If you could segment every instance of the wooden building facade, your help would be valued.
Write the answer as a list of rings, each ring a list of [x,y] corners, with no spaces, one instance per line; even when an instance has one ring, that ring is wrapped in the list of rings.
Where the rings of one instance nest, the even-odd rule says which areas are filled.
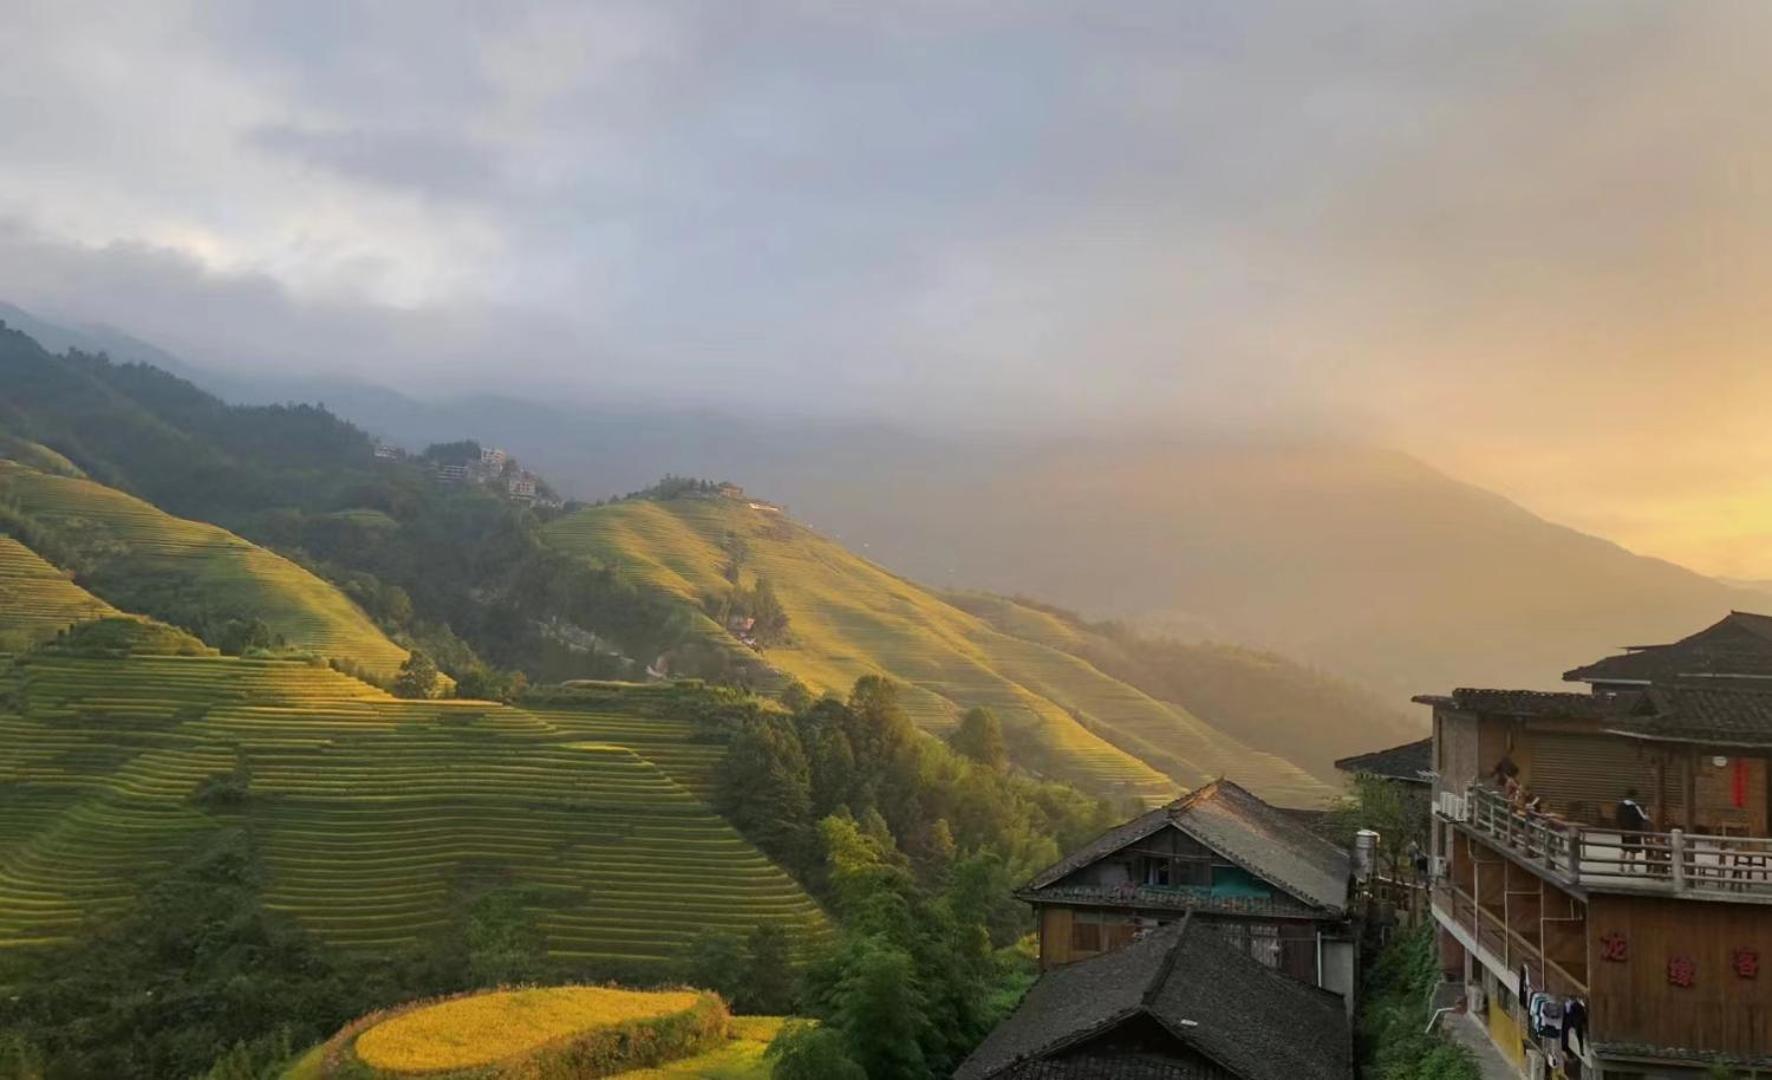
[[[1037,908],[1042,971],[1116,951],[1193,911],[1207,927],[1268,968],[1353,998],[1355,950],[1348,913],[1350,862],[1346,852],[1302,827],[1298,821],[1233,783],[1222,779],[1111,830],[1035,877],[1016,894]]]
[[[1759,970],[1772,955],[1772,837],[1767,775],[1772,749],[1772,687],[1730,667],[1772,671],[1772,638],[1744,632],[1743,623],[1772,632],[1772,620],[1735,615],[1689,640],[1634,652],[1569,673],[1594,682],[1590,693],[1467,690],[1416,699],[1434,707],[1436,878],[1431,902],[1448,971],[1465,980],[1499,1048],[1524,1072],[1541,1059],[1548,1077],[1697,1077],[1719,1064],[1742,1070],[1772,1069],[1772,978]],[[1532,1021],[1533,1001],[1549,1000],[1579,1020],[1579,1031]],[[1705,648],[1702,638],[1719,631],[1729,648]]]

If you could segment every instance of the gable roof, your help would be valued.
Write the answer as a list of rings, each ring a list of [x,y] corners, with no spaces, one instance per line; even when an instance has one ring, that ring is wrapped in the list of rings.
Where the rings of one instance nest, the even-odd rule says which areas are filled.
[[[1674,680],[1683,677],[1772,677],[1772,616],[1734,610],[1717,623],[1673,643],[1628,647],[1626,651],[1565,672],[1563,678],[1568,681],[1648,683]]]
[[[1423,784],[1431,783],[1433,740],[1431,736],[1419,740],[1377,751],[1342,758],[1333,762],[1336,769],[1356,775],[1365,775]]]
[[[1039,891],[1056,885],[1067,876],[1163,829],[1175,827],[1251,873],[1311,907],[1340,913],[1346,908],[1351,859],[1346,851],[1299,825],[1296,820],[1231,781],[1221,778],[1163,807],[1148,812],[1104,833],[1035,876],[1017,894],[1032,899]]]
[[[1763,747],[1772,746],[1772,689],[1653,687],[1642,695],[1638,707],[1606,730],[1638,738],[1718,745]]]
[[[987,1080],[1009,1074],[1016,1067],[1088,1042],[1142,1016],[1153,1020],[1186,1046],[1244,1080],[1349,1080],[1353,1075],[1351,1033],[1341,996],[1305,984],[1266,967],[1222,938],[1210,925],[1187,916],[1122,949],[1047,972],[1031,988],[1014,1013],[992,1032],[955,1073],[955,1080]]]

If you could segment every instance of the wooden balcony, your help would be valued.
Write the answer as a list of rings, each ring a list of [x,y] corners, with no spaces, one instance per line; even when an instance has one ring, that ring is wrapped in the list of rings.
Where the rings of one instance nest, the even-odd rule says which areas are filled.
[[[1588,974],[1584,960],[1576,959],[1580,950],[1559,957],[1547,954],[1540,944],[1509,924],[1505,914],[1479,903],[1461,888],[1443,880],[1432,886],[1431,909],[1440,922],[1455,926],[1502,964],[1506,972],[1516,972],[1523,965],[1529,969],[1538,986],[1549,986],[1557,993],[1588,993]],[[1577,928],[1574,939],[1578,945],[1585,931]],[[1550,920],[1580,924],[1582,920]]]
[[[1636,833],[1572,822],[1550,815],[1530,813],[1510,803],[1502,794],[1481,785],[1470,785],[1462,796],[1443,792],[1435,808],[1438,816],[1458,823],[1546,877],[1580,889],[1752,903],[1772,903],[1772,838],[1689,834],[1680,830]]]

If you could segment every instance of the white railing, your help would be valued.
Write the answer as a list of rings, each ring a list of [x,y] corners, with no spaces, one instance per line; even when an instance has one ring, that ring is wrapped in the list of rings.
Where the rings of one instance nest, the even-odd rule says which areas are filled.
[[[1686,833],[1678,829],[1667,832],[1637,832],[1571,823],[1551,815],[1529,812],[1491,789],[1471,784],[1457,807],[1470,827],[1556,877],[1591,888],[1669,892],[1741,899],[1772,899],[1772,838],[1717,836]],[[1441,812],[1451,808],[1443,794]]]

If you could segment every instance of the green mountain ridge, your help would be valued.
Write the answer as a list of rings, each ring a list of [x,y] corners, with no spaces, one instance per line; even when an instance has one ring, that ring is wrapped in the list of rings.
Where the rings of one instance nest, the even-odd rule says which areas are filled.
[[[906,707],[921,726],[940,735],[950,730],[968,707],[987,706],[1000,715],[1016,761],[1036,771],[1095,791],[1156,800],[1224,774],[1282,804],[1311,805],[1325,801],[1334,790],[1298,766],[1205,723],[1181,706],[1160,701],[1051,643],[1007,630],[873,564],[771,508],[758,509],[743,498],[711,497],[660,501],[638,497],[575,512],[548,526],[545,535],[562,548],[695,607],[702,634],[737,644],[706,612],[733,584],[727,576],[739,550],[738,584],[769,581],[790,619],[790,641],[767,649],[762,660],[817,692],[841,690],[863,674],[887,675],[907,686]]]
[[[157,616],[174,623],[224,619],[262,622],[271,634],[290,645],[346,661],[383,679],[391,679],[409,653],[386,637],[364,613],[338,589],[286,559],[214,526],[173,517],[146,502],[88,480],[45,473],[12,461],[0,460],[0,502],[58,548],[61,559],[76,563],[95,594],[122,609]]]

